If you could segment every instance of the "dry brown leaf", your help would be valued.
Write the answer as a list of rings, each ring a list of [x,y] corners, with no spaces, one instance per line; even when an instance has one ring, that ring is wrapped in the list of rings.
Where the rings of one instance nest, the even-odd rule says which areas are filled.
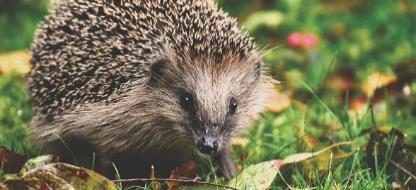
[[[194,178],[196,177],[197,167],[196,163],[193,161],[188,161],[184,163],[184,164],[172,171],[170,176],[169,179],[188,178]],[[168,189],[170,190],[177,189],[181,184],[180,182],[176,181],[168,181]]]
[[[29,64],[30,57],[29,53],[26,51],[14,51],[16,52],[5,53],[0,55],[0,74],[5,74],[13,72],[17,72],[19,74],[26,74],[30,71],[31,67],[30,62]]]

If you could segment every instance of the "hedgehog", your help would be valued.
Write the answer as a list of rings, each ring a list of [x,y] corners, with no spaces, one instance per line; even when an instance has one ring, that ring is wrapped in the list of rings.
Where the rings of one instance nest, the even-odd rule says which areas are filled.
[[[262,61],[262,54],[249,34],[211,0],[65,0],[58,3],[40,26],[30,49],[32,69],[28,79],[28,85],[34,109],[34,115],[30,125],[30,140],[41,150],[76,159],[94,152],[97,163],[97,170],[106,175],[113,175],[115,166],[123,176],[138,175],[153,165],[161,175],[166,175],[175,167],[186,161],[205,156],[213,161],[222,175],[227,179],[235,176],[237,171],[232,157],[231,138],[245,133],[246,129],[259,117],[271,92],[273,81]]]

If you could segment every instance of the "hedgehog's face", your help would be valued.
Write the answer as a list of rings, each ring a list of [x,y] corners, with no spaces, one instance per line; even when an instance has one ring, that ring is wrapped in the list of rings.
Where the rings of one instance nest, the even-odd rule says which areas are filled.
[[[165,105],[166,110],[159,113],[162,118],[168,118],[175,128],[191,140],[202,153],[213,154],[219,151],[224,145],[228,143],[231,136],[240,128],[250,125],[253,118],[261,109],[258,100],[262,99],[260,90],[261,82],[261,68],[260,61],[254,58],[244,59],[235,59],[229,58],[219,62],[214,62],[210,60],[192,60],[172,61],[167,59],[156,62],[152,67],[151,76],[149,83],[159,105]]]

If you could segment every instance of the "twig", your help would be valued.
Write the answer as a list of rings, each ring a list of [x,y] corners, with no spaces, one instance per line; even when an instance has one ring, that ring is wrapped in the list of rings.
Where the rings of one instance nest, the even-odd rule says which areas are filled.
[[[113,182],[124,182],[128,183],[135,182],[150,182],[154,181],[167,182],[181,182],[186,183],[201,184],[214,186],[218,187],[222,187],[228,189],[234,190],[238,190],[239,189],[235,188],[225,185],[217,184],[205,181],[200,181],[199,179],[201,178],[197,177],[196,178],[190,179],[178,179],[160,178],[156,178],[152,179],[148,178],[137,178],[125,179],[113,180]]]
[[[405,173],[409,175],[409,176],[415,180],[416,180],[416,176],[406,169],[401,166],[397,163],[392,160],[390,160],[390,162]]]

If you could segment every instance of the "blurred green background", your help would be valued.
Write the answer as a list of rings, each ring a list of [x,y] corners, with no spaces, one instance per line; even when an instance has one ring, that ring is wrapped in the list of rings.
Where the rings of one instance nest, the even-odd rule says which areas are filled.
[[[236,147],[236,160],[241,160],[242,165],[283,157],[294,153],[313,150],[326,145],[344,140],[356,140],[360,142],[357,146],[343,151],[366,147],[369,136],[362,136],[363,131],[379,127],[397,128],[405,133],[407,143],[415,143],[416,121],[416,0],[218,0],[219,6],[239,21],[258,43],[260,48],[264,50],[264,59],[274,77],[281,82],[279,88],[282,95],[270,104],[275,104],[252,129],[247,137],[248,144]],[[36,153],[25,140],[29,121],[32,113],[25,87],[25,71],[13,65],[21,54],[14,53],[28,50],[35,30],[51,7],[47,0],[0,0],[0,143],[16,151],[32,155]],[[397,180],[404,183],[402,177],[386,171],[382,174],[373,175],[366,170],[365,152],[358,151],[353,158],[344,160],[335,170],[332,178],[338,183],[342,183],[349,172],[358,172],[361,177],[351,184],[350,188],[365,189],[391,187],[392,181]],[[291,171],[289,182],[299,188],[312,186],[326,187],[324,182],[310,176]],[[287,187],[284,183],[276,182],[275,189]],[[248,155],[244,159],[240,159],[241,155]]]

